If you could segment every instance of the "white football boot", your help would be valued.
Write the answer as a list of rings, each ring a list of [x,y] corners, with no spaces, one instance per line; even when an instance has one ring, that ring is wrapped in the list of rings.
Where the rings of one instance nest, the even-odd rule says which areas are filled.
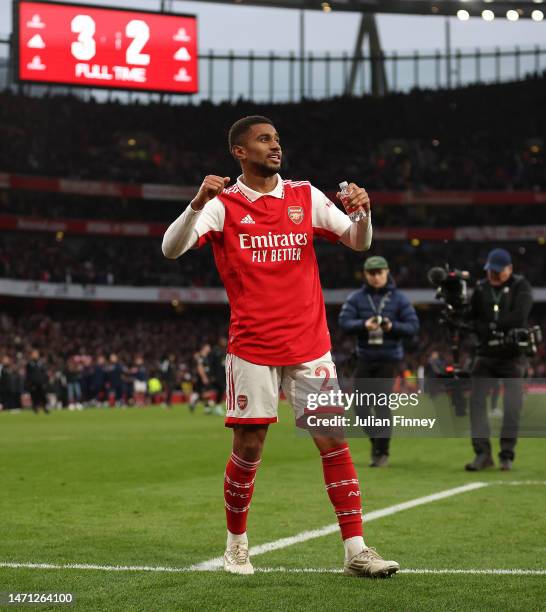
[[[397,572],[400,568],[397,562],[390,560],[385,560],[376,552],[374,548],[366,548],[345,562],[344,567],[344,574],[357,577],[388,577]]]
[[[248,545],[243,543],[233,543],[227,547],[224,556],[224,570],[229,573],[245,575],[250,575],[254,573],[254,569],[250,561]]]

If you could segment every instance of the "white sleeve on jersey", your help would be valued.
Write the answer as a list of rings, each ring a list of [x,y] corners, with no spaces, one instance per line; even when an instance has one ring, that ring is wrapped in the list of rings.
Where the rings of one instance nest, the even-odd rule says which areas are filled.
[[[340,241],[351,249],[358,251],[367,251],[371,246],[373,231],[370,213],[366,218],[357,222],[351,222],[350,228],[340,237]]]
[[[372,230],[371,217],[367,217],[359,222],[353,223],[346,214],[335,206],[323,192],[311,185],[312,213],[312,220],[313,228],[324,231],[326,236],[338,237],[337,239],[347,246],[355,250],[361,251],[368,250],[371,244],[372,236]]]
[[[201,244],[201,237],[205,243],[207,235],[211,232],[223,232],[225,209],[223,203],[217,198],[213,198],[199,211],[194,211],[189,205],[184,211],[168,228],[163,236],[162,247],[163,254],[170,259],[175,259],[194,246]]]

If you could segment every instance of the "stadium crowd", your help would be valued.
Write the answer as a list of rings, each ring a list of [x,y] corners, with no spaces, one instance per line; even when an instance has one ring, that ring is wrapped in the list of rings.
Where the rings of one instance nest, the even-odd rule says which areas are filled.
[[[166,310],[152,310],[142,313],[142,307],[137,304],[131,307],[125,305],[102,311],[87,307],[85,312],[73,307],[52,307],[48,310],[5,308],[0,315],[0,404],[6,409],[19,407],[30,385],[29,362],[38,361],[50,407],[68,407],[73,408],[167,401],[166,390],[181,392],[186,399],[190,398],[197,381],[196,354],[206,344],[215,345],[227,331],[228,313],[226,308],[192,308],[182,315]],[[447,347],[446,330],[437,325],[438,308],[418,310],[421,323],[419,337],[407,344],[407,353],[398,373],[403,378],[430,373],[453,362]],[[338,308],[328,308],[329,327],[332,335],[333,353],[341,381],[351,375],[354,365],[354,338],[343,333],[337,323]],[[546,379],[546,364],[543,345],[540,353],[533,361],[528,375]],[[463,346],[461,364],[468,362],[468,340]],[[546,311],[534,318],[545,327]]]
[[[59,283],[93,285],[164,286],[220,287],[221,282],[214,263],[211,249],[202,249],[192,252],[175,262],[165,259],[161,253],[159,240],[150,238],[67,236],[21,232],[10,232],[0,236],[0,278],[8,278]],[[448,263],[453,268],[469,270],[473,282],[484,276],[483,267],[491,243],[479,242],[387,241],[375,240],[369,254],[383,255],[392,264],[392,276],[400,287],[428,287],[427,272],[430,268]],[[319,240],[316,246],[317,257],[324,288],[351,288],[362,283],[362,254]],[[494,244],[506,248],[512,253],[516,272],[524,274],[535,286],[543,286],[546,275],[546,246],[537,242],[512,242]]]
[[[198,184],[207,173],[238,174],[225,142],[227,126],[243,115],[261,113],[272,118],[280,131],[284,151],[283,176],[306,179],[330,193],[342,179],[355,179],[369,190],[546,190],[545,137],[546,74],[515,83],[470,86],[456,91],[415,91],[377,99],[369,97],[258,106],[247,103],[193,105],[100,103],[71,96],[36,98],[0,92],[0,172],[136,183]],[[88,304],[28,304],[7,299],[0,312],[0,403],[5,409],[19,406],[38,378],[47,392],[50,405],[75,407],[169,399],[161,391],[174,388],[190,393],[197,380],[196,355],[205,343],[215,344],[227,331],[227,308],[190,308],[162,306]],[[0,278],[91,285],[171,286],[221,286],[210,248],[192,252],[175,263],[162,257],[159,238],[87,236],[64,233],[3,231],[0,240]],[[69,195],[0,189],[0,215],[49,219],[94,219],[170,223],[187,203]],[[483,242],[386,241],[376,239],[367,255],[385,255],[399,287],[428,287],[427,269],[447,262],[454,268],[468,269],[473,280],[483,277],[483,264],[492,244]],[[389,206],[374,207],[374,225],[383,228],[445,228],[470,226],[546,224],[546,206]],[[421,332],[409,348],[401,368],[407,375],[450,362],[445,331],[437,325],[438,308],[419,309]],[[316,248],[323,286],[328,289],[358,287],[362,282],[362,255],[321,241]],[[524,274],[533,285],[543,286],[546,275],[545,246],[536,240],[499,243],[513,254],[515,272]],[[342,376],[351,373],[354,339],[343,334],[337,324],[337,307],[328,309],[334,357]],[[546,377],[543,353],[533,364],[529,375]]]
[[[76,195],[0,189],[0,215],[5,215],[43,219],[81,219],[132,222],[161,223],[167,225],[180,214],[181,210],[187,205],[187,201],[154,201],[119,198],[80,196]],[[374,222],[384,228],[417,227],[490,226],[498,225],[500,215],[503,225],[519,226],[526,225],[546,224],[546,208],[536,204],[500,205],[437,205],[432,204],[406,205],[378,204],[372,199]],[[324,187],[332,198],[337,185],[335,183]],[[368,185],[357,175],[347,177],[361,183],[368,189]],[[285,178],[294,178],[289,174],[285,174]]]
[[[110,400],[118,405],[151,400],[168,386],[179,390],[195,381],[194,355],[204,343],[218,340],[228,322],[213,312],[203,315],[192,313],[191,319],[162,316],[142,317],[136,313],[142,308],[135,304],[133,315],[121,308],[115,313],[94,312],[85,314],[57,307],[51,314],[29,310],[23,314],[5,309],[0,315],[0,402],[5,408],[20,407],[24,392],[31,390],[32,377],[29,371],[29,362],[38,361],[40,365],[38,375],[51,403],[74,407],[106,405]]]
[[[261,113],[274,119],[283,140],[285,172],[295,178],[304,178],[325,189],[330,189],[345,177],[358,176],[368,189],[545,189],[546,169],[544,153],[546,77],[543,73],[516,83],[471,86],[451,91],[415,90],[406,94],[392,94],[385,97],[339,98],[323,101],[306,101],[296,104],[257,105],[242,101],[214,106],[209,103],[177,105],[158,103],[126,105],[118,102],[98,103],[71,96],[31,97],[4,92],[0,96],[0,170],[11,172],[135,182],[152,182],[194,185],[214,169],[233,176],[237,172],[225,145],[227,127],[241,115]]]

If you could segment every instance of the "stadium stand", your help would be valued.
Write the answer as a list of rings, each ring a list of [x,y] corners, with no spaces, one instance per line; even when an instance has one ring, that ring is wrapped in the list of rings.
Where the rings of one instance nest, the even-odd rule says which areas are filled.
[[[337,184],[340,176],[358,176],[369,189],[545,189],[544,138],[545,75],[536,75],[523,81],[494,85],[475,85],[452,91],[416,90],[408,94],[393,94],[383,98],[339,98],[327,101],[307,101],[302,103],[256,106],[248,103],[184,105],[95,103],[70,97],[30,98],[3,92],[0,97],[0,136],[4,144],[0,157],[0,166],[4,171],[132,182],[163,182],[187,185],[197,184],[212,168],[235,168],[220,135],[225,134],[229,125],[242,115],[259,113],[271,116],[279,128],[285,148],[285,169],[293,178],[304,177],[323,189]]]
[[[0,277],[58,283],[93,285],[163,286],[184,287],[220,287],[222,284],[215,267],[211,249],[192,252],[175,262],[167,260],[162,255],[158,239],[133,237],[75,236],[53,233],[12,232],[3,234],[0,244]],[[405,288],[428,287],[427,271],[434,266],[450,263],[451,267],[467,269],[474,281],[483,276],[483,266],[491,245],[480,241],[459,243],[439,241],[376,240],[369,253],[362,254],[320,241],[315,248],[324,287],[334,289],[352,287],[362,282],[362,265],[365,257],[372,254],[383,255],[391,264],[393,277],[399,286]],[[546,276],[546,246],[535,241],[512,241],[495,241],[496,245],[508,249],[513,255],[515,269],[526,276],[535,286],[541,286]]]
[[[0,92],[0,279],[28,282],[28,297],[0,296],[1,362],[0,403],[16,408],[25,394],[25,364],[33,347],[39,350],[47,363],[49,382],[64,405],[68,404],[67,380],[79,381],[87,404],[105,400],[91,394],[85,378],[96,367],[107,369],[111,353],[117,355],[123,369],[124,397],[128,400],[137,362],[149,376],[157,374],[167,354],[176,355],[179,386],[192,377],[193,355],[204,342],[214,342],[227,331],[228,307],[180,300],[175,293],[162,303],[91,301],[36,298],[34,282],[91,288],[97,286],[172,289],[222,287],[209,248],[193,252],[174,262],[164,259],[160,249],[162,232],[190,200],[204,174],[217,171],[236,177],[237,171],[224,143],[227,126],[242,115],[259,112],[272,117],[281,132],[285,156],[283,176],[309,179],[330,195],[341,178],[355,179],[372,193],[375,237],[370,254],[381,254],[389,260],[397,285],[409,289],[428,288],[427,269],[447,262],[453,267],[469,270],[473,281],[481,276],[487,252],[496,245],[511,251],[515,269],[540,288],[546,277],[546,209],[542,193],[546,186],[546,171],[544,151],[546,75],[537,75],[522,82],[472,86],[453,91],[417,91],[380,98],[351,98],[256,107],[247,103],[186,105],[98,103],[69,96],[34,98]],[[363,255],[319,240],[316,251],[323,284],[326,290],[349,290],[361,284]],[[445,331],[437,325],[438,307],[427,303],[418,307],[423,331],[404,363],[408,373],[425,366],[432,350],[438,350],[446,363],[450,360]],[[339,300],[327,306],[336,360],[341,374],[350,372],[354,339],[343,336],[336,324]],[[543,346],[529,373],[545,377]],[[546,323],[543,303],[533,310],[533,322]],[[4,399],[7,379],[18,399]]]

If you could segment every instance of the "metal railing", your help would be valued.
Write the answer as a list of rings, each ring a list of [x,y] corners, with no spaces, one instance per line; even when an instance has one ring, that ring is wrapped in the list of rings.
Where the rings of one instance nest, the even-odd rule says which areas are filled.
[[[347,52],[340,55],[307,53],[303,58],[294,53],[284,54],[236,54],[232,52],[221,54],[210,51],[199,56],[201,92],[194,97],[217,102],[234,100],[238,98],[266,102],[296,101],[303,99],[325,99],[347,93],[347,86],[353,58]],[[353,95],[367,94],[372,92],[372,65],[379,60],[384,63],[389,91],[394,92],[408,91],[415,88],[447,88],[449,83],[454,87],[475,83],[495,83],[521,79],[528,75],[546,70],[546,47],[521,48],[517,46],[511,49],[472,50],[468,51],[456,50],[450,54],[443,52],[385,53],[381,57],[366,55],[358,59],[357,75]]]
[[[383,61],[389,92],[402,92],[417,88],[437,89],[482,83],[497,83],[523,79],[526,75],[540,73],[546,70],[546,47],[524,47],[465,50],[455,50],[449,54],[442,52],[384,53],[380,57],[365,55],[357,59],[357,76],[352,93],[347,91],[353,58],[348,52],[335,55],[327,52],[320,54],[310,52],[302,56],[295,53],[237,53],[230,51],[222,53],[212,50],[199,54],[199,68],[200,92],[191,96],[163,95],[173,103],[196,102],[206,100],[217,103],[241,99],[258,102],[294,102],[304,99],[326,99],[348,93],[357,96],[372,93],[373,63]],[[157,98],[158,94],[129,93],[121,91],[106,92],[98,90],[75,90],[85,97],[92,94],[97,99],[113,97],[122,101]],[[10,70],[8,40],[0,40],[0,88],[13,87]],[[56,88],[56,86],[26,86],[24,90],[36,95]]]

